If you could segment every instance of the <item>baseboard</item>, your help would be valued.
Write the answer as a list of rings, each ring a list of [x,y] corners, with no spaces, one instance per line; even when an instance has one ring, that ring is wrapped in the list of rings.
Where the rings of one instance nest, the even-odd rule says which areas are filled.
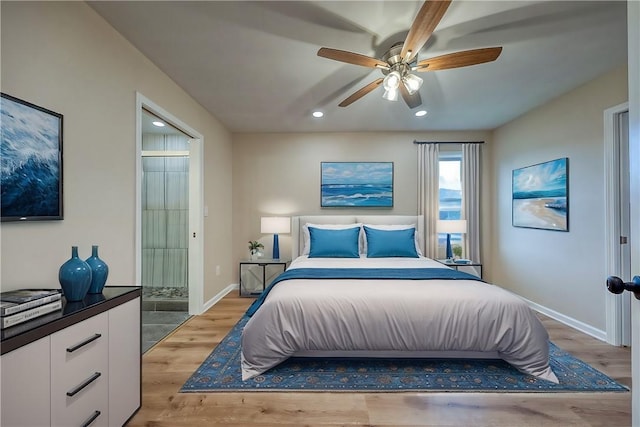
[[[593,327],[585,323],[548,308],[524,298],[520,297],[534,310],[579,331],[605,342],[607,336],[606,332]]]
[[[220,292],[204,304],[203,309],[203,314],[205,312],[212,307],[229,293],[239,288],[238,284],[230,284]]]

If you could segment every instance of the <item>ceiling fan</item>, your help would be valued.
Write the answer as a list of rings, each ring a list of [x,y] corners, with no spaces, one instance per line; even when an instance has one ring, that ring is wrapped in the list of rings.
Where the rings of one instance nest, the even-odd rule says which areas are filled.
[[[373,68],[379,68],[386,77],[377,79],[353,93],[339,104],[340,107],[346,107],[375,89],[382,84],[385,90],[383,97],[388,100],[397,101],[399,92],[409,108],[414,108],[422,104],[419,90],[422,84],[422,79],[411,72],[422,72],[457,68],[494,61],[501,53],[502,47],[476,49],[447,54],[433,58],[418,61],[417,55],[430,37],[450,5],[451,0],[426,0],[417,15],[404,41],[395,44],[379,59],[347,51],[323,47],[316,53],[319,56],[338,61]]]

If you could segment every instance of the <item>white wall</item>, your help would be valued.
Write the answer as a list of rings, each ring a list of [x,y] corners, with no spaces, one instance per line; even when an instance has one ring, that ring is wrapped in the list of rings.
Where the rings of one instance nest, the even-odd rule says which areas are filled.
[[[280,134],[233,134],[233,141],[233,249],[234,259],[239,260],[248,257],[247,240],[259,240],[264,243],[267,256],[272,251],[272,236],[263,236],[260,232],[260,217],[271,215],[332,214],[417,214],[417,147],[412,141],[486,141],[485,147],[490,145],[490,132],[482,131],[464,132],[421,132],[326,133]],[[320,208],[320,165],[321,161],[394,161],[394,205],[392,209],[374,209]],[[290,257],[290,236],[280,235],[280,257]],[[442,145],[443,151],[452,146]]]
[[[216,261],[205,263],[205,302],[232,282],[231,256],[228,251],[231,240],[231,136],[220,123],[147,59],[83,2],[1,2],[2,65],[1,74],[2,91],[64,115],[64,220],[33,223],[3,223],[0,228],[2,234],[1,277],[3,290],[25,287],[59,287],[57,277],[59,266],[69,258],[71,245],[78,245],[81,257],[88,257],[92,243],[100,246],[100,255],[111,268],[107,284],[133,284],[135,280],[135,124],[137,91],[204,135],[205,204],[209,206],[210,215],[205,220],[205,259]],[[222,276],[215,276],[215,263],[222,266]]]
[[[492,190],[495,212],[490,227],[494,231],[490,243],[488,279],[536,303],[602,331],[605,329],[605,279],[607,275],[604,269],[604,205],[603,112],[606,108],[627,101],[626,64],[534,110],[494,131],[491,160],[494,186]],[[569,157],[569,232],[516,228],[511,225],[511,175],[513,169],[554,159]]]

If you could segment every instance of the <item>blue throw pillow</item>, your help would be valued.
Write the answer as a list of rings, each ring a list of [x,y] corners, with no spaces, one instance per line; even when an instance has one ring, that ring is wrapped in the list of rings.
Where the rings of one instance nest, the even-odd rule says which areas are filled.
[[[359,258],[359,239],[360,227],[344,229],[325,229],[308,227],[310,235],[310,245],[309,258]]]
[[[418,254],[416,250],[415,241],[415,228],[411,228],[398,230],[383,230],[375,229],[364,226],[365,233],[367,241],[367,258],[390,257],[406,257],[419,258]]]

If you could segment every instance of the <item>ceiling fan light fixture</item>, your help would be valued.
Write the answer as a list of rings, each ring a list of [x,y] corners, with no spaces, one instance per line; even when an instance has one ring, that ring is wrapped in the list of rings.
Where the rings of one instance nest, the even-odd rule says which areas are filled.
[[[385,77],[380,77],[356,91],[339,104],[340,107],[346,107],[374,90],[382,84],[385,90],[383,99],[396,100],[400,89],[403,100],[411,110],[421,105],[422,101],[419,90],[423,82],[421,78],[410,73],[460,68],[493,61],[497,59],[503,48],[498,47],[474,49],[446,54],[433,58],[418,60],[418,54],[426,45],[443,18],[452,0],[423,0],[423,4],[412,22],[404,40],[394,43],[380,58],[376,58],[348,51],[323,47],[317,51],[317,55],[328,59],[361,66],[380,69]]]
[[[322,118],[324,115],[325,114],[321,111],[317,110],[312,112],[312,116],[315,118]]]
[[[420,89],[423,83],[423,79],[413,74],[408,74],[402,78],[402,81],[410,95],[412,95]]]
[[[390,101],[397,101],[398,99],[398,91],[397,89],[389,88],[390,89],[385,89],[385,91],[383,95],[383,98]]]
[[[415,113],[416,118],[417,117],[422,117],[427,115],[427,111],[425,110],[420,110]]]
[[[401,76],[399,72],[395,70],[391,72],[384,78],[383,82],[383,86],[386,92],[387,91],[397,91],[398,88],[401,81]]]

